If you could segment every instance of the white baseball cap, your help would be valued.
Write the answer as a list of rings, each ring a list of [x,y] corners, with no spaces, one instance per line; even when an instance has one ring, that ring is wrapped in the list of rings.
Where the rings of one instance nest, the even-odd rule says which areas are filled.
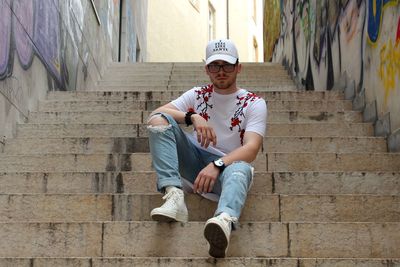
[[[238,58],[238,54],[237,49],[235,45],[231,40],[225,39],[217,39],[209,42],[206,48],[206,65],[207,65],[214,61],[218,60],[222,60],[227,62],[231,64],[235,64],[237,62]]]

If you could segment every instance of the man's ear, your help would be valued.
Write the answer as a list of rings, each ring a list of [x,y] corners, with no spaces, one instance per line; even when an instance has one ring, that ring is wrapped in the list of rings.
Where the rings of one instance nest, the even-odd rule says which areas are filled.
[[[207,75],[209,75],[208,69],[206,64],[204,67]]]
[[[242,66],[239,62],[238,67],[238,73],[240,73],[242,68]]]

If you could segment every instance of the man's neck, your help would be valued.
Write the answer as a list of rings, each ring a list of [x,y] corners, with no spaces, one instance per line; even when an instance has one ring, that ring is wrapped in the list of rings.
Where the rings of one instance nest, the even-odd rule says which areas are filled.
[[[227,95],[232,94],[238,91],[239,89],[236,85],[235,83],[234,85],[233,85],[228,88],[221,89],[214,85],[214,92],[215,92],[222,95]]]

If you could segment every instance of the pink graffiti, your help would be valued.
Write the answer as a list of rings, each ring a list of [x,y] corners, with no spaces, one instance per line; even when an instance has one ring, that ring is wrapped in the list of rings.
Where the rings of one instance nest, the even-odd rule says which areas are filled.
[[[399,17],[397,30],[396,43],[400,42],[400,17]]]
[[[0,37],[1,35],[0,42],[0,80],[6,77],[11,73],[11,69],[10,69],[12,65],[9,64],[10,51],[11,43],[11,9],[8,3],[4,0],[0,0]]]
[[[31,38],[33,35],[34,9],[32,0],[14,0],[13,8],[15,15],[13,17],[13,21],[15,38],[15,45],[20,62],[22,67],[26,69],[30,67],[33,57],[33,48]]]

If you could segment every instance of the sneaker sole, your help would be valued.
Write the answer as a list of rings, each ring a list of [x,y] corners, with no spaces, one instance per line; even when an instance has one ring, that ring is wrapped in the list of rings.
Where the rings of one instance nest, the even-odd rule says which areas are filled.
[[[218,224],[212,223],[208,223],[210,224],[207,224],[204,230],[204,236],[207,240],[208,241],[210,246],[209,250],[209,254],[213,257],[218,258],[224,258],[226,253],[226,249],[228,246],[228,241],[223,230],[222,229]]]
[[[184,214],[173,214],[175,215],[159,213],[153,213],[155,214],[151,214],[151,216],[152,220],[160,222],[188,222],[188,216]]]

